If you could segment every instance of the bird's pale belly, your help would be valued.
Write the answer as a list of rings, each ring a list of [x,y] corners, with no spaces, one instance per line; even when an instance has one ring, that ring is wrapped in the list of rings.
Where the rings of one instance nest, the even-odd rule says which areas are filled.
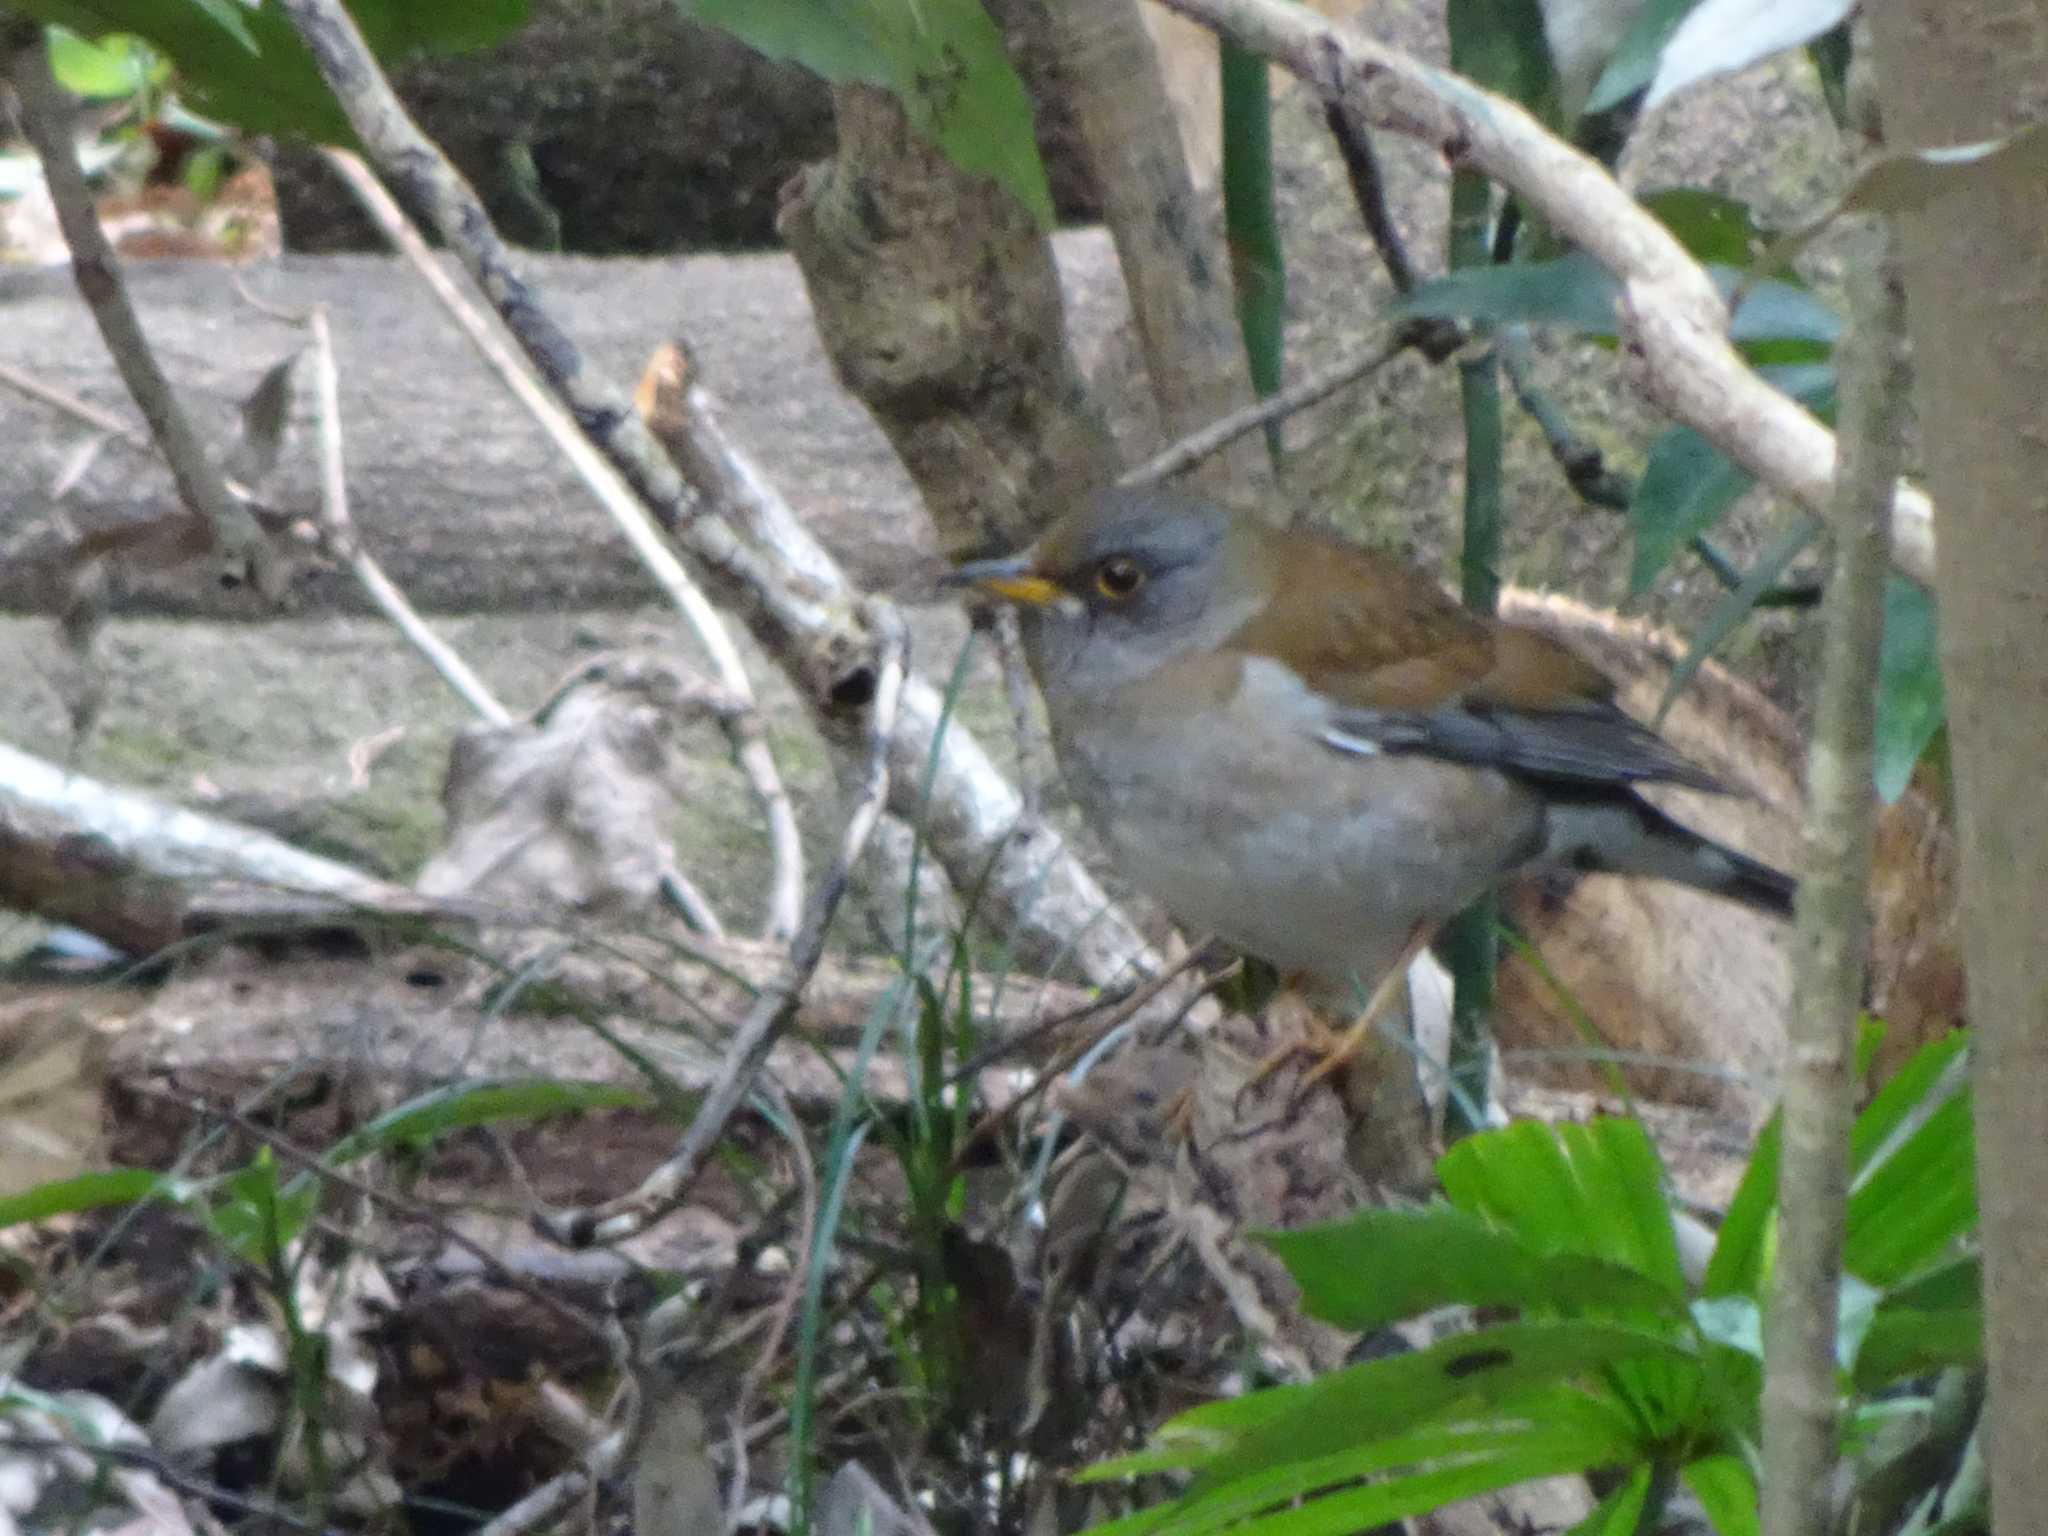
[[[1062,760],[1077,797],[1107,839],[1124,876],[1163,904],[1190,935],[1212,934],[1283,969],[1372,984],[1393,965],[1419,926],[1443,921],[1541,846],[1543,812],[1535,796],[1499,774],[1413,758],[1344,758],[1308,736],[1180,743],[1119,733],[1113,746],[1086,732],[1062,743]]]

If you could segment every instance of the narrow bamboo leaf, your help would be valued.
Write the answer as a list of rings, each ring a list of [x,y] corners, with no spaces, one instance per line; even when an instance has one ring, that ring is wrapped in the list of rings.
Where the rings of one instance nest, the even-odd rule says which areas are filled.
[[[508,1120],[530,1120],[602,1108],[650,1108],[653,1102],[647,1093],[619,1085],[530,1078],[452,1084],[429,1092],[397,1106],[343,1138],[330,1149],[325,1159],[330,1166],[341,1166],[380,1151],[425,1141],[448,1132]]]
[[[1367,1209],[1343,1221],[1304,1229],[1259,1234],[1259,1240],[1278,1254],[1302,1289],[1304,1306],[1337,1326],[1362,1331],[1450,1304],[1507,1307],[1553,1315],[1587,1309],[1636,1309],[1677,1315],[1681,1294],[1633,1268],[1581,1254],[1540,1252],[1514,1232],[1502,1230],[1469,1212],[1439,1205],[1414,1210]]]
[[[1942,1105],[1896,1151],[1859,1180],[1848,1204],[1844,1241],[1844,1268],[1875,1284],[1890,1285],[1946,1256],[1954,1243],[1976,1228],[1974,1154],[1969,1095],[1960,1093]]]
[[[1883,638],[1879,666],[1875,728],[1874,780],[1880,797],[1889,804],[1906,790],[1918,762],[1945,722],[1945,695],[1938,657],[1936,608],[1932,596],[1912,581],[1894,575],[1888,581],[1885,594]]]
[[[1853,7],[1853,0],[1701,0],[1667,40],[1644,103],[1646,110],[1656,106],[1678,91],[1714,75],[1738,71],[1774,53],[1805,44],[1836,26]]]
[[[1461,269],[1422,284],[1396,302],[1391,312],[1398,317],[1464,319],[1494,324],[1523,323],[1553,325],[1590,335],[1611,336],[1615,333],[1615,305],[1620,286],[1592,257],[1576,252],[1555,260]]]
[[[1757,1483],[1748,1465],[1740,1456],[1719,1453],[1690,1462],[1681,1471],[1682,1480],[1698,1501],[1717,1536],[1760,1536]]]
[[[1851,1165],[1859,1177],[1916,1127],[1933,1108],[1966,1089],[1967,1062],[1962,1059],[1970,1037],[1958,1029],[1923,1045],[1883,1086],[1858,1117],[1852,1130]]]
[[[0,1228],[139,1201],[170,1186],[164,1175],[148,1169],[124,1168],[87,1173],[66,1179],[50,1181],[0,1199]]]
[[[1446,13],[1452,68],[1462,75],[1521,104],[1546,122],[1555,120],[1556,80],[1545,30],[1543,8],[1536,0],[1448,0]]]
[[[1609,60],[1584,109],[1589,114],[1606,111],[1645,89],[1651,82],[1666,44],[1699,0],[1644,0],[1637,10],[1631,26]]]
[[[1686,654],[1676,666],[1655,714],[1659,721],[1696,672],[1734,629],[1753,612],[1760,598],[1776,584],[1786,567],[1818,537],[1822,526],[1816,518],[1802,512],[1766,549],[1738,588],[1723,597],[1694,636]]]
[[[1463,319],[1497,326],[1516,323],[1555,326],[1603,340],[1616,337],[1619,284],[1590,255],[1575,252],[1553,260],[1455,270],[1421,285],[1395,303],[1392,313],[1401,317]],[[1730,338],[1752,354],[1762,345],[1788,353],[1757,360],[1774,363],[1823,360],[1841,332],[1841,318],[1799,284],[1778,280],[1746,281],[1742,269],[1715,264],[1708,270],[1724,298],[1742,297],[1730,324]]]
[[[1653,1466],[1643,1465],[1634,1469],[1623,1483],[1606,1496],[1587,1517],[1572,1527],[1566,1536],[1633,1536],[1639,1527],[1650,1491],[1654,1472]]]
[[[1652,446],[1630,508],[1633,548],[1630,577],[1632,593],[1646,592],[1669,563],[1695,537],[1708,531],[1754,484],[1754,478],[1689,427],[1673,427],[1662,434]],[[1832,418],[1835,402],[1835,375],[1830,365],[1811,364],[1761,370],[1772,383],[1825,420]]]
[[[1774,1113],[1759,1133],[1741,1181],[1723,1219],[1701,1288],[1706,1297],[1737,1296],[1759,1298],[1771,1263],[1771,1240],[1781,1148],[1781,1116]]]

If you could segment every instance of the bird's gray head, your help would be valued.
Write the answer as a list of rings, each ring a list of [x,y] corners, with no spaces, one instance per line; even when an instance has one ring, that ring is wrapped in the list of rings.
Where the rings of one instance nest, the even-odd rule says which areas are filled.
[[[1150,487],[1105,490],[1054,522],[1030,548],[1014,556],[963,565],[953,580],[1017,605],[1026,618],[1026,637],[1042,684],[1088,692],[1129,681],[1184,653],[1212,647],[1238,628],[1262,600],[1253,528],[1211,503],[1175,491]]]

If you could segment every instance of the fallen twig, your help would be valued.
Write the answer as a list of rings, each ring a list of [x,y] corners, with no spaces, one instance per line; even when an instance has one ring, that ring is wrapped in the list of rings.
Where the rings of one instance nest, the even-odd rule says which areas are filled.
[[[325,306],[316,304],[308,317],[321,455],[321,529],[330,553],[348,566],[370,598],[435,671],[477,715],[493,725],[510,725],[511,714],[461,656],[429,627],[358,539],[349,514],[337,369]]]
[[[890,746],[903,686],[904,642],[900,620],[885,602],[870,600],[863,618],[882,642],[866,712],[866,749],[862,782],[847,816],[836,857],[815,888],[782,972],[760,995],[732,1039],[717,1074],[673,1153],[632,1192],[592,1208],[547,1214],[535,1220],[540,1232],[571,1247],[617,1242],[645,1230],[681,1203],[729,1120],[751,1089],[773,1046],[795,1016],[804,989],[823,955],[827,930],[850,881],[853,869],[887,803]]]
[[[352,153],[330,149],[323,153],[388,241],[408,260],[485,361],[549,435],[610,516],[697,637],[726,689],[753,705],[754,693],[744,662],[719,615],[653,525],[641,501],[515,353],[499,327],[469,300],[368,167]],[[771,750],[756,729],[733,729],[736,758],[764,812],[774,865],[763,937],[780,942],[795,932],[803,885],[803,850],[794,815]]]

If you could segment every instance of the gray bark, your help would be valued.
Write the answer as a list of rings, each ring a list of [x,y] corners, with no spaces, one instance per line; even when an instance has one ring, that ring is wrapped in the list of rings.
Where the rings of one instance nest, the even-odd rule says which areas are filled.
[[[2048,377],[2048,208],[2037,182],[1975,178],[1930,207],[1899,219],[1910,331],[1918,367],[1917,393],[1942,520],[1938,584],[1959,830],[1964,949],[1975,1041],[1977,1170],[1984,1252],[1992,1518],[2000,1531],[2036,1529],[2048,1500],[2048,1224],[2048,1142],[2042,1108],[2048,1081],[2048,969],[2040,961],[2041,894],[2048,889],[2048,820],[2040,812],[2041,748],[2048,735],[2048,438],[2039,419]],[[1883,124],[1893,150],[1982,141],[2048,115],[2048,7],[2039,0],[1888,0],[1870,12]]]
[[[301,332],[243,304],[234,289],[238,277],[267,300],[296,309],[324,302],[333,316],[355,522],[364,543],[420,608],[441,612],[628,606],[659,600],[658,590],[588,496],[410,273],[385,257],[292,257],[245,273],[202,263],[139,264],[128,273],[133,295],[168,370],[211,441],[225,439],[238,404],[270,365],[302,344]],[[680,333],[727,407],[735,435],[774,471],[793,504],[861,584],[894,582],[931,545],[908,480],[873,423],[835,386],[789,258],[711,256],[640,262],[530,256],[521,265],[593,363],[618,376],[636,377],[656,343]],[[49,613],[63,605],[62,537],[46,495],[89,430],[48,405],[0,390],[0,611]],[[116,411],[132,411],[67,272],[0,269],[0,358],[69,393]],[[168,473],[126,446],[110,443],[62,510],[81,531],[121,529],[177,513]],[[1099,354],[1120,323],[1123,295],[1105,239],[1077,233],[1057,239],[1070,324],[1086,355]],[[130,569],[114,612],[254,618],[274,613],[248,593],[221,590],[209,569]],[[317,458],[300,432],[266,498],[282,510],[311,517],[317,505]],[[359,610],[365,601],[346,571],[301,570],[288,600],[290,611]]]

